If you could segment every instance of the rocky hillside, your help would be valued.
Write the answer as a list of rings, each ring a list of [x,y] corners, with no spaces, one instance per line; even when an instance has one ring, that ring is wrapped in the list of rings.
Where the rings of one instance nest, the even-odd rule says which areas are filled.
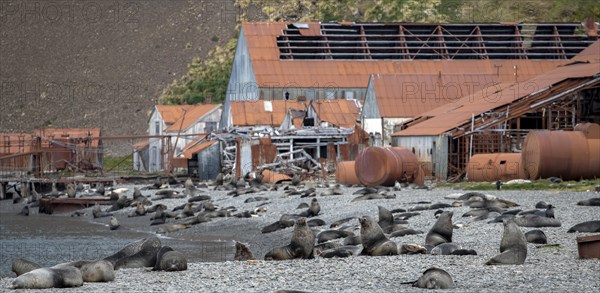
[[[239,13],[234,7],[234,0],[217,1],[201,0],[173,0],[167,1],[149,0],[81,1],[53,1],[2,0],[0,4],[0,119],[0,132],[28,132],[37,127],[100,127],[105,135],[132,135],[145,133],[148,114],[162,90],[175,79],[179,78],[187,72],[187,66],[194,57],[204,57],[214,46],[224,44],[234,35]]]

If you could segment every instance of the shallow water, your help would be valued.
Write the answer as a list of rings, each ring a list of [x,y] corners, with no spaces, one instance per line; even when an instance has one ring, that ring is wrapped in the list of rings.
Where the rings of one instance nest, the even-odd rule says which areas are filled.
[[[106,224],[91,222],[86,216],[80,217],[70,217],[68,213],[55,215],[37,214],[37,208],[30,208],[31,213],[28,217],[16,215],[24,204],[13,205],[11,200],[2,200],[0,204],[0,277],[15,276],[11,269],[13,258],[25,258],[45,266],[51,266],[59,263],[77,260],[89,260],[103,258],[113,254],[130,242],[143,238],[153,233],[145,231],[130,229],[109,230]],[[222,241],[194,235],[189,235],[180,238],[176,238],[160,236],[163,245],[168,245],[186,254],[189,262],[214,261],[225,261],[233,258],[234,249],[232,241]]]

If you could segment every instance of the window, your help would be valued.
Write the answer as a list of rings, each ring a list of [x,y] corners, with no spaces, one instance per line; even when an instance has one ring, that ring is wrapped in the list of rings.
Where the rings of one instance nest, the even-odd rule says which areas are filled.
[[[204,132],[207,133],[214,131],[217,129],[217,122],[209,121],[205,123],[205,127]]]
[[[335,99],[335,92],[331,91],[328,91],[324,94],[326,94],[326,99],[329,100]]]
[[[160,134],[160,123],[159,121],[155,121],[155,134]]]
[[[345,91],[344,94],[344,98],[347,99],[354,99],[354,92],[352,91]]]

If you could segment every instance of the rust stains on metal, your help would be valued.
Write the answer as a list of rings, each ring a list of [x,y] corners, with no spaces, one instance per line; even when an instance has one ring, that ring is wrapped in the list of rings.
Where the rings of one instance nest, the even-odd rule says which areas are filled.
[[[529,178],[534,179],[553,177],[559,177],[565,180],[569,180],[590,179],[597,178],[600,173],[600,156],[598,139],[588,139],[582,131],[530,131],[527,136],[524,143],[522,153],[522,163]]]
[[[190,108],[183,110],[178,119],[165,129],[166,132],[176,132],[180,130],[182,131],[187,129],[204,116],[213,111],[221,107],[221,104],[198,104],[194,105]]]
[[[367,147],[358,155],[355,161],[355,171],[360,182],[365,185],[374,186],[378,185],[391,186],[397,181],[402,182],[413,182],[419,175],[420,166],[416,156],[409,149],[398,147]]]
[[[472,156],[467,165],[467,177],[469,181],[478,182],[491,182],[499,180],[506,181],[516,179],[527,179],[526,174],[521,161],[521,153],[497,153],[495,154],[478,154]]]
[[[189,110],[195,106],[192,105],[155,105],[156,109],[159,113],[166,124],[170,125],[174,123],[181,118],[184,112]]]
[[[337,163],[336,170],[336,182],[341,184],[352,185],[360,184],[360,180],[358,178],[356,174],[355,167],[355,161],[342,161]]]
[[[256,101],[231,101],[231,113],[232,121],[234,126],[281,126],[288,109],[303,110],[305,109],[305,104],[303,103],[291,100],[287,101],[283,100],[279,100],[267,101],[260,100]]]
[[[293,179],[287,175],[279,173],[276,173],[270,170],[266,169],[262,171],[262,183],[271,183],[273,184],[278,183],[284,181],[290,181]]]

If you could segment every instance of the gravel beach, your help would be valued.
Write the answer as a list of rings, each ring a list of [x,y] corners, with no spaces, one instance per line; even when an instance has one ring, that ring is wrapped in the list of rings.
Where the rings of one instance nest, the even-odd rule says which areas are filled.
[[[79,288],[42,290],[37,292],[67,291],[104,292],[126,291],[231,292],[270,292],[278,290],[299,290],[311,292],[410,292],[423,290],[402,283],[416,280],[431,265],[446,270],[454,280],[456,287],[445,292],[598,292],[600,287],[600,259],[578,260],[576,237],[591,234],[566,232],[571,226],[585,221],[600,220],[600,207],[576,206],[577,201],[600,196],[595,192],[523,191],[486,191],[486,193],[518,203],[523,210],[533,209],[539,200],[556,206],[555,217],[562,222],[562,227],[540,227],[547,235],[549,244],[560,244],[558,248],[539,247],[528,243],[528,255],[524,265],[484,266],[487,260],[498,254],[503,229],[501,223],[493,224],[461,217],[468,207],[445,208],[454,211],[453,222],[463,226],[454,230],[453,241],[464,248],[477,250],[477,256],[406,255],[373,257],[359,256],[345,258],[278,261],[262,261],[266,252],[274,247],[289,244],[293,227],[266,234],[260,232],[263,227],[278,220],[283,213],[299,213],[298,204],[310,202],[310,198],[302,198],[298,195],[286,196],[282,190],[248,194],[237,197],[228,196],[226,191],[216,191],[202,188],[200,194],[210,195],[218,207],[236,207],[238,212],[254,209],[263,202],[243,203],[247,198],[258,196],[268,197],[267,212],[258,217],[246,218],[216,218],[209,222],[195,225],[188,229],[167,234],[161,241],[189,255],[189,270],[181,272],[153,272],[148,269],[123,269],[116,271],[116,280],[108,283],[85,283]],[[322,209],[317,218],[324,220],[328,225],[314,228],[323,231],[333,222],[342,218],[366,215],[377,216],[378,205],[389,209],[414,207],[420,201],[451,203],[445,196],[465,191],[448,189],[414,190],[409,188],[393,192],[397,198],[351,202],[357,189],[343,187],[344,195],[320,196],[324,188],[317,188],[317,197]],[[124,229],[144,233],[154,233],[159,228],[150,225],[150,215],[132,218],[126,217],[133,208],[128,208],[116,213]],[[435,221],[434,210],[426,210],[409,220],[407,227],[427,232]],[[233,239],[246,243],[260,262],[233,261]],[[424,245],[425,234],[391,238],[397,244],[412,243]],[[186,203],[187,199],[152,200],[164,203],[170,208]],[[14,278],[0,278],[0,289],[9,289]],[[108,222],[108,218],[92,219],[89,209],[86,218],[104,224]],[[206,249],[207,242],[224,244],[217,249]],[[357,228],[353,232],[359,236],[358,221],[354,219],[347,223]],[[147,190],[142,194],[153,197],[155,191]],[[523,232],[535,229],[521,227]],[[129,186],[129,198],[133,189]],[[194,241],[203,244],[195,246]]]

